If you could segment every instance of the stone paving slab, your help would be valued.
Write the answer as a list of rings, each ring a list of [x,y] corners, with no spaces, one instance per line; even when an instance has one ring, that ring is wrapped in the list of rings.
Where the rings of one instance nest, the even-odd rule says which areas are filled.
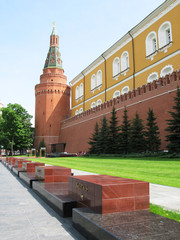
[[[180,223],[176,221],[166,218],[150,212],[146,210],[142,210],[129,212],[125,212],[113,213],[101,215],[94,212],[89,208],[73,208],[73,226],[77,229],[89,240],[137,240],[180,240]]]
[[[0,239],[5,240],[62,240],[74,240],[85,240],[85,238],[78,232],[72,227],[72,223],[71,218],[64,219],[59,216],[45,203],[29,188],[14,175],[5,167],[0,163]]]
[[[157,205],[161,206],[169,210],[176,211],[180,212],[180,188],[178,188],[166,186],[155,184],[150,184],[150,202]]]

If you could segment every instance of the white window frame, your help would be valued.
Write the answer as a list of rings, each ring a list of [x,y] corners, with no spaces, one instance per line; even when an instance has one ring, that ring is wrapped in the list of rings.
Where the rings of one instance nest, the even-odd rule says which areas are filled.
[[[81,83],[80,86],[80,97],[84,96],[83,95],[83,83]]]
[[[77,86],[75,92],[75,99],[78,99],[79,97],[79,86]]]
[[[165,77],[167,74],[171,74],[173,71],[173,66],[171,65],[166,65],[161,71],[160,75],[161,77]],[[168,68],[169,71],[167,71]],[[168,72],[165,72],[166,71]]]
[[[91,90],[95,89],[97,85],[96,80],[96,75],[94,73],[91,77]]]
[[[161,25],[159,28],[158,33],[159,45],[159,49],[160,51],[165,50],[163,51],[167,52],[167,48],[171,46],[172,44],[172,33],[171,22],[169,21],[167,21],[162,24]],[[167,30],[171,31],[170,32],[169,35],[170,39],[168,41],[167,36]]]
[[[129,92],[129,86],[127,86],[123,87],[123,89],[121,91],[121,93],[122,95]],[[127,92],[126,90],[127,88]]]
[[[97,87],[101,86],[102,84],[102,71],[100,70],[98,70],[97,75]]]
[[[152,61],[154,56],[156,53],[157,55],[157,48],[158,50],[157,41],[157,35],[155,31],[153,31],[149,33],[146,38],[146,58],[149,58],[147,59],[151,58]],[[154,42],[156,42],[155,50],[154,48]]]
[[[120,75],[120,61],[119,57],[116,57],[113,61],[113,77],[117,77],[118,75],[119,73]]]
[[[91,108],[95,108],[96,107],[96,103],[94,102],[91,103]]]
[[[96,105],[97,106],[98,106],[102,104],[102,100],[100,99],[98,99]]]
[[[159,76],[158,78],[158,73],[156,72],[154,72],[150,74],[147,79],[147,83],[150,83],[154,81],[154,80],[158,80]]]
[[[124,51],[121,56],[121,73],[125,75],[126,75],[126,73],[129,69],[129,55],[128,51]]]
[[[117,90],[113,93],[113,98],[116,98],[120,96],[120,92],[121,91]]]
[[[78,115],[79,113],[79,111],[77,109],[75,112],[75,115]]]

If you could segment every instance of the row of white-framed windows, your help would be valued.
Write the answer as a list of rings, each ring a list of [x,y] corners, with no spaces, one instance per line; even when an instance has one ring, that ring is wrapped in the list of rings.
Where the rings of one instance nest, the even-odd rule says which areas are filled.
[[[100,99],[98,99],[97,102],[92,102],[91,104],[91,108],[93,108],[102,104],[102,100]]]
[[[158,43],[159,42],[159,49],[160,49],[166,46],[172,42],[172,36],[171,23],[169,21],[165,21],[159,28],[158,33],[158,42],[157,40],[157,35],[155,31],[150,32],[147,36],[146,39],[146,56],[148,56],[154,53],[158,50]]]
[[[120,94],[123,94],[122,95],[129,92],[129,86],[127,86],[123,87],[123,89],[121,91],[121,93],[120,92],[119,90],[116,90],[113,95],[113,98],[116,98],[120,96]]]
[[[91,90],[92,90],[101,86],[102,84],[102,71],[100,70],[99,69],[96,75],[94,74],[92,75],[91,80]]]
[[[83,96],[83,83],[81,83],[79,87],[78,85],[76,88],[75,95],[75,99],[78,99]]]
[[[83,112],[83,108],[79,108],[81,109],[75,111],[75,115],[77,115]]]
[[[167,65],[163,68],[162,69],[160,73],[160,77],[164,77],[168,74],[171,74],[173,72],[173,68],[172,65]],[[157,72],[155,72],[151,73],[148,77],[147,80],[148,84],[149,82],[153,82],[154,80],[158,80],[159,76]]]
[[[120,59],[118,58],[120,57],[116,57],[113,62],[113,76],[116,76],[117,75],[129,68],[129,53],[126,51],[125,50],[122,54]],[[121,60],[121,65],[120,67],[120,62]]]

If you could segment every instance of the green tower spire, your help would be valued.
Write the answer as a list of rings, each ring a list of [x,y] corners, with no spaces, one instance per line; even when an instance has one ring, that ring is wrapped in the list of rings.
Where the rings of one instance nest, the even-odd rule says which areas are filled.
[[[56,68],[63,69],[62,64],[61,55],[59,51],[59,36],[57,34],[56,30],[55,23],[52,24],[54,25],[53,28],[52,33],[50,37],[50,46],[45,63],[44,68],[44,69],[49,68]]]

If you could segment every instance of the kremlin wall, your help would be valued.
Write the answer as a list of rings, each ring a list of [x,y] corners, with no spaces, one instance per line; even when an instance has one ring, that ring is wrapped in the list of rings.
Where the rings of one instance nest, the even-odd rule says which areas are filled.
[[[96,122],[98,122],[98,124],[104,115],[108,120],[111,115],[112,108],[114,105],[117,112],[117,116],[120,124],[121,124],[124,107],[126,107],[128,112],[128,117],[132,120],[135,116],[135,114],[137,111],[144,124],[146,123],[148,109],[151,108],[153,109],[156,117],[159,128],[161,141],[162,141],[161,150],[165,150],[166,148],[165,135],[167,135],[167,132],[165,132],[166,125],[166,120],[170,118],[170,115],[168,111],[171,111],[174,104],[174,98],[176,95],[177,86],[180,85],[180,70],[165,77],[142,86],[121,96],[106,102],[92,109],[90,109],[78,115],[62,121],[61,126],[61,130],[60,141],[66,143],[66,148],[64,149],[68,152],[75,152],[88,151],[89,146],[88,144],[89,138],[94,131],[94,127]]]
[[[153,109],[156,117],[160,132],[161,143],[161,150],[166,150],[165,129],[167,127],[166,120],[170,118],[169,112],[174,104],[174,98],[176,94],[177,86],[180,86],[180,30],[179,26],[180,18],[180,0],[167,0],[157,8],[94,61],[73,79],[70,82],[70,87],[67,83],[67,78],[64,73],[61,56],[59,49],[59,38],[56,31],[55,24],[50,37],[50,46],[44,66],[43,73],[40,77],[40,83],[35,86],[36,107],[35,112],[35,139],[34,146],[37,150],[41,141],[44,140],[47,149],[47,153],[56,152],[54,153],[65,152],[72,153],[87,152],[89,148],[88,141],[94,130],[95,122],[99,123],[104,115],[109,119],[111,115],[112,107],[115,106],[119,123],[121,124],[123,112],[125,107],[127,108],[129,120],[133,120],[137,111],[145,126],[149,107]]]

